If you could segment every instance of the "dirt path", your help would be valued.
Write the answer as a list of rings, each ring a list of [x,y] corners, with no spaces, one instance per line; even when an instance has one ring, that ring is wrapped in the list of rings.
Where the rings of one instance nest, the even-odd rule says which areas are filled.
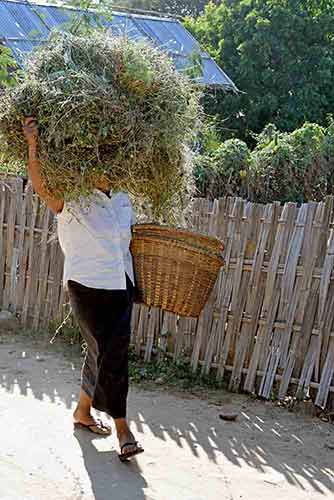
[[[130,410],[131,426],[147,452],[129,465],[121,464],[118,459],[115,438],[98,438],[83,431],[72,432],[71,415],[78,391],[80,371],[80,361],[77,356],[65,357],[51,346],[33,343],[31,339],[3,336],[0,341],[0,500],[6,500],[240,500],[264,500],[271,499],[289,500],[334,498],[334,426],[306,416],[297,416],[279,408],[241,396],[224,395],[225,401],[241,409],[239,421],[231,423],[218,419],[220,408],[194,398],[186,399],[163,392],[132,389],[130,396]]]

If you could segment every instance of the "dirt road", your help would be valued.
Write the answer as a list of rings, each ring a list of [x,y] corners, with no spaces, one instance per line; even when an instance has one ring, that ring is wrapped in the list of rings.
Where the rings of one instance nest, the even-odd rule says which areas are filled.
[[[221,408],[195,398],[184,398],[156,390],[149,392],[133,387],[130,396],[130,411],[131,427],[146,450],[136,461],[126,465],[118,462],[116,438],[99,438],[84,431],[72,432],[71,415],[77,396],[80,373],[80,361],[76,355],[64,357],[60,351],[44,343],[42,347],[28,338],[0,336],[0,500],[262,500],[273,499],[290,500],[334,498],[334,426],[311,417],[296,415],[280,408],[242,396],[223,395],[223,401],[240,409],[240,416],[237,422],[224,422],[218,418]]]

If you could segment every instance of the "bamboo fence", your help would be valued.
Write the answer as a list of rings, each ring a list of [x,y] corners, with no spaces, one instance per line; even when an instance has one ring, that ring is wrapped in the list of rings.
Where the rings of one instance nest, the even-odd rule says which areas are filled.
[[[211,202],[205,199],[196,199],[188,227],[200,232],[218,236],[224,241],[226,266],[222,271],[207,305],[199,319],[189,319],[142,306],[135,305],[132,321],[132,341],[137,351],[148,361],[153,356],[169,355],[174,359],[188,359],[194,369],[199,369],[203,375],[213,372],[217,378],[226,380],[231,390],[244,390],[270,399],[274,389],[281,400],[288,394],[303,397],[311,392],[318,407],[334,407],[334,277],[333,272],[334,256],[333,201],[331,197],[320,203],[308,203],[298,207],[295,203],[259,205],[236,198],[225,198]],[[0,289],[0,307],[15,313],[24,327],[43,329],[53,320],[61,320],[64,315],[64,294],[62,286],[63,257],[55,233],[55,219],[34,194],[29,183],[24,188],[22,178],[0,179],[0,275],[3,285]]]

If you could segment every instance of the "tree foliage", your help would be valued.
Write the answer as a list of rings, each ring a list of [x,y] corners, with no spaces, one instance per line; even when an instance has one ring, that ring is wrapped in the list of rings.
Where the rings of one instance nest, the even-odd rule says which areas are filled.
[[[17,70],[17,64],[13,56],[11,49],[10,49],[0,44],[0,88],[5,87],[14,86],[16,82]]]
[[[258,133],[269,123],[274,123],[281,131],[291,131],[299,127],[306,121],[314,122],[325,125],[328,114],[332,113],[334,106],[334,94],[332,90],[334,81],[334,0],[280,0],[223,0],[219,5],[209,4],[202,15],[195,19],[186,19],[186,25],[206,49],[233,80],[241,91],[240,95],[226,95],[222,92],[212,98],[207,98],[207,111],[219,116],[226,135],[236,136],[252,143],[252,133]]]

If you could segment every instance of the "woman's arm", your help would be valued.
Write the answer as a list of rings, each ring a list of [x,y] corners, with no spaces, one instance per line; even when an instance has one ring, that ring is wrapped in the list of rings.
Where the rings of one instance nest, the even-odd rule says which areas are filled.
[[[53,197],[48,194],[43,184],[40,169],[40,163],[38,159],[37,148],[38,150],[38,132],[36,118],[30,117],[25,120],[23,128],[24,133],[28,146],[29,155],[28,158],[28,171],[31,182],[35,191],[43,200],[54,213],[60,213],[63,208],[64,202]]]

